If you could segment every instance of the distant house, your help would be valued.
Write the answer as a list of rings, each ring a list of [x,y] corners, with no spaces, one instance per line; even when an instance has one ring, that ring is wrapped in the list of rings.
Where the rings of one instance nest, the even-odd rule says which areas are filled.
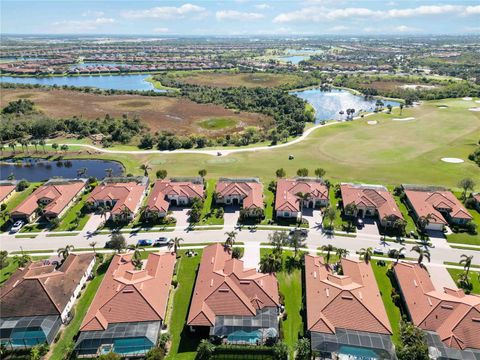
[[[476,209],[479,211],[480,211],[480,193],[476,193],[472,194],[472,196],[474,200]]]
[[[248,211],[256,209],[264,209],[263,196],[263,186],[258,178],[244,179],[234,179],[220,178],[216,185],[215,199],[218,204],[232,205],[237,206],[242,206],[242,208]]]
[[[328,187],[324,184],[322,180],[313,178],[299,178],[295,179],[278,179],[275,200],[275,209],[277,217],[296,218],[300,216],[301,207],[299,197],[296,195],[300,193],[309,195],[307,200],[303,200],[303,208],[317,208],[327,206],[329,201],[328,192]]]
[[[480,359],[480,295],[466,295],[462,290],[445,288],[441,289],[436,289],[426,269],[417,264],[407,263],[399,263],[394,266],[394,271],[409,317],[415,325],[426,331],[428,344],[431,348],[435,349],[436,359]]]
[[[12,181],[0,181],[0,205],[7,202],[10,198],[14,195],[16,187],[16,182]]]
[[[86,179],[52,179],[37,189],[30,195],[23,202],[13,209],[10,216],[13,221],[22,220],[26,222],[30,222],[37,218],[41,213],[49,221],[53,219],[62,217],[66,212],[75,202],[85,189],[86,183]]]
[[[428,218],[428,222],[425,228],[428,230],[443,230],[444,226],[449,225],[465,225],[473,219],[469,212],[463,206],[453,193],[445,189],[434,187],[423,187],[411,185],[403,185],[406,200],[407,204],[413,212],[416,222],[421,218]]]
[[[143,177],[138,178],[110,178],[106,179],[92,191],[87,200],[87,204],[92,208],[104,207],[110,210],[112,221],[126,221],[133,220],[139,209],[142,201],[146,193],[149,178]]]
[[[177,206],[185,206],[191,204],[194,199],[203,199],[204,195],[204,186],[202,178],[184,181],[174,179],[168,180],[157,180],[154,185],[152,190],[150,193],[145,210],[148,217],[152,217],[155,213],[159,217],[165,217],[169,209],[170,205]]]
[[[39,261],[30,264],[24,268],[18,269],[5,283],[0,289],[0,325],[1,343],[13,348],[29,347],[44,343],[52,343],[62,323],[69,319],[71,310],[77,297],[92,271],[95,263],[95,256],[92,252],[87,254],[70,254],[58,269],[53,265],[47,262]]]
[[[278,336],[278,311],[280,304],[277,279],[275,275],[258,273],[255,269],[244,269],[243,261],[232,258],[231,253],[220,244],[214,244],[204,248],[186,324],[194,331],[203,329],[208,330],[211,337],[219,338],[228,343],[240,343],[257,344]]]
[[[89,308],[80,328],[80,332],[76,345],[76,357],[96,357],[100,354],[111,351],[124,356],[142,356],[156,345],[165,317],[176,258],[175,254],[169,253],[150,253],[141,270],[136,270],[131,260],[132,254],[118,254],[114,256],[94,299]]]
[[[376,185],[358,184],[342,183],[340,187],[344,211],[346,215],[362,218],[365,217],[377,217],[380,223],[384,227],[392,227],[397,220],[404,220],[403,216],[396,203],[393,197],[384,186]],[[354,205],[355,210],[351,213],[344,209],[350,204]]]
[[[347,259],[341,259],[343,275],[334,274],[330,267],[324,263],[323,258],[318,256],[305,255],[305,280],[307,328],[310,333],[312,350],[321,353],[327,358],[336,358],[331,355],[343,355],[346,359],[348,355],[354,355],[350,349],[360,347],[362,355],[366,358],[389,359],[395,359],[393,346],[390,338],[392,331],[376,281],[371,266],[363,261]]]

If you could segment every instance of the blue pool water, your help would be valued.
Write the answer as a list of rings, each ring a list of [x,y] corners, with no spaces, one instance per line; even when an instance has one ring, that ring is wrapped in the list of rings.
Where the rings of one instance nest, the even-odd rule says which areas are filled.
[[[26,329],[14,329],[11,335],[11,342],[13,346],[33,346],[39,344],[46,343],[46,338],[44,333],[41,329],[37,328],[28,328]]]
[[[260,331],[256,330],[256,331],[247,332],[242,330],[238,330],[227,336],[228,341],[233,343],[237,342],[250,343],[254,344],[259,340],[261,339],[261,335]]]
[[[345,355],[352,356],[356,359],[366,360],[375,359],[379,359],[379,358],[378,354],[374,351],[370,349],[366,348],[343,345],[342,345],[339,350],[339,354]]]
[[[65,86],[88,87],[93,87],[102,89],[146,91],[152,90],[158,92],[166,92],[163,90],[155,89],[153,85],[144,80],[151,75],[136,74],[138,75],[109,75],[87,76],[69,76],[47,77],[38,77],[30,76],[26,77],[0,76],[0,82],[26,84],[35,84],[47,86]]]
[[[317,88],[294,92],[291,93],[309,102],[314,108],[316,112],[315,118],[316,122],[324,120],[343,120],[347,118],[346,113],[342,115],[338,113],[342,110],[345,112],[348,108],[352,108],[356,110],[355,116],[360,111],[372,112],[375,108],[376,99],[374,100],[365,100],[363,96],[356,95],[346,90],[338,89],[333,89],[329,91],[322,91],[318,88]],[[385,108],[389,104],[394,107],[399,106],[399,102],[382,100]]]
[[[140,354],[148,352],[153,345],[149,340],[144,337],[139,338],[129,338],[119,339],[114,341],[114,345],[113,352],[120,354],[126,355],[130,354],[132,355],[136,354]]]

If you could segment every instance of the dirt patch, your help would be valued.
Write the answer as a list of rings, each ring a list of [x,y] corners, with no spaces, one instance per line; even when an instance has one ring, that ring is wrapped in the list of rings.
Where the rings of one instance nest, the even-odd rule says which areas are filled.
[[[273,122],[273,118],[260,114],[241,112],[236,112],[213,104],[198,104],[184,98],[168,97],[149,97],[134,95],[116,95],[106,96],[82,93],[74,91],[62,90],[32,89],[28,94],[38,107],[48,115],[57,118],[64,118],[76,115],[85,119],[94,120],[107,114],[116,117],[120,117],[124,114],[131,116],[138,116],[153,131],[167,130],[179,135],[198,134],[208,134],[212,132],[196,125],[203,120],[215,118],[230,118],[237,121],[236,131],[240,131],[247,126],[269,127]],[[0,95],[0,106],[4,107],[7,103],[27,94],[24,89],[4,89]],[[221,135],[232,132],[232,128],[215,131],[215,135]]]

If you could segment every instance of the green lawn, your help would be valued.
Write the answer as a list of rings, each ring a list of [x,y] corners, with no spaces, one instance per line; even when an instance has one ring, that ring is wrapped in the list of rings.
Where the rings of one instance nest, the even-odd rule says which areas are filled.
[[[470,276],[471,282],[473,286],[472,293],[475,294],[479,294],[480,296],[480,280],[478,276],[479,272],[470,271]],[[449,272],[456,283],[457,281],[459,276],[463,271],[464,270],[456,269],[448,269]]]
[[[16,193],[8,200],[6,204],[7,206],[5,210],[7,214],[11,212],[11,211],[28,197],[40,183],[36,182],[37,183],[30,183],[30,186],[26,189],[21,192]],[[6,224],[5,220],[2,218],[0,218],[0,228],[2,231],[6,230],[5,226]]]
[[[51,354],[49,358],[51,360],[63,360],[66,347],[68,347],[73,341],[74,336],[76,335],[85,316],[89,307],[95,296],[103,278],[108,267],[108,263],[104,263],[96,268],[97,274],[93,280],[88,284],[81,297],[75,307],[75,316],[67,327],[63,331],[61,338],[56,344],[52,346]]]
[[[238,122],[236,119],[232,118],[225,117],[222,117],[218,118],[211,118],[203,120],[197,123],[201,128],[208,130],[217,130],[234,127]]]
[[[268,189],[269,180],[263,184],[264,186],[264,200],[266,204],[265,209],[265,219],[261,222],[264,224],[268,224],[268,221],[273,219],[274,211],[274,200],[275,202],[274,196],[275,196],[273,192]]]
[[[336,198],[335,195],[335,187],[332,183],[332,185],[329,190],[329,206],[333,207],[336,211],[336,217],[333,223],[334,229],[335,230],[343,231],[344,229],[348,228],[348,223],[344,217],[342,217],[342,207],[338,206],[338,204],[341,200],[341,198]],[[323,222],[325,226],[330,224],[329,220],[325,218]],[[351,229],[355,231],[356,233],[356,228],[354,227]]]
[[[447,241],[450,243],[456,243],[463,244],[476,245],[480,246],[480,213],[473,209],[468,209],[469,213],[473,216],[473,222],[477,224],[477,234],[473,235],[466,233],[453,233],[447,236]]]
[[[404,218],[407,223],[405,230],[408,235],[412,230],[415,233],[417,233],[417,228],[415,223],[413,219],[409,214],[408,209],[405,204],[401,201],[400,197],[398,196],[393,195],[393,194],[392,190],[388,189],[392,192],[392,196],[394,197],[397,204]]]
[[[393,331],[392,339],[395,345],[400,345],[400,337],[399,337],[401,314],[400,310],[393,302],[391,296],[392,288],[392,284],[389,277],[387,275],[388,266],[378,266],[376,261],[371,261],[372,268],[378,285],[385,308]]]
[[[216,212],[219,207],[214,206],[213,195],[215,190],[216,180],[211,179],[206,181],[206,197],[204,202],[204,206],[202,210],[201,218],[197,225],[223,225],[224,222],[223,217],[221,218],[216,217]]]
[[[170,319],[168,319],[168,330],[172,337],[172,344],[167,359],[174,359],[187,360],[195,358],[195,354],[200,338],[194,334],[191,334],[186,326],[186,322],[191,299],[196,277],[196,273],[202,254],[202,250],[196,250],[199,256],[193,257],[182,256],[179,260],[177,275],[178,286],[174,293],[173,308]],[[185,254],[182,250],[181,255]]]
[[[2,284],[15,272],[18,267],[18,264],[12,259],[14,258],[9,258],[9,264],[5,267],[1,269],[0,270],[0,284]]]
[[[83,229],[89,218],[90,214],[85,213],[81,212],[86,200],[90,194],[86,193],[80,198],[78,202],[73,205],[68,211],[62,219],[59,225],[55,230],[58,231],[62,231],[66,230],[71,231],[79,231]],[[77,218],[77,213],[81,213],[83,214],[79,218],[78,224],[75,222]]]

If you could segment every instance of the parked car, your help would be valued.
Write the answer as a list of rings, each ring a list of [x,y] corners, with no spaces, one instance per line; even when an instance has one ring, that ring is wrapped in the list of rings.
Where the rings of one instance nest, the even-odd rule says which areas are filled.
[[[388,256],[391,258],[396,258],[396,253],[397,249],[390,249],[388,252]],[[403,258],[402,259],[406,257],[406,251],[404,248],[401,252],[400,250],[399,258]]]
[[[22,227],[24,225],[24,221],[19,220],[14,223],[10,229],[11,234],[12,233],[15,233],[19,231]]]
[[[154,242],[153,246],[158,247],[167,245],[170,241],[170,238],[166,237],[160,237]]]
[[[384,249],[380,247],[378,247],[374,249],[373,253],[379,255],[383,255],[384,253]]]
[[[143,240],[138,240],[137,243],[138,246],[151,246],[153,245],[153,241],[149,239],[141,239]]]
[[[359,228],[363,228],[364,224],[364,223],[363,219],[359,218],[357,220],[357,227]]]
[[[295,229],[290,230],[289,235],[291,236],[295,235],[299,235],[303,237],[307,237],[308,235],[308,229],[295,228]]]

